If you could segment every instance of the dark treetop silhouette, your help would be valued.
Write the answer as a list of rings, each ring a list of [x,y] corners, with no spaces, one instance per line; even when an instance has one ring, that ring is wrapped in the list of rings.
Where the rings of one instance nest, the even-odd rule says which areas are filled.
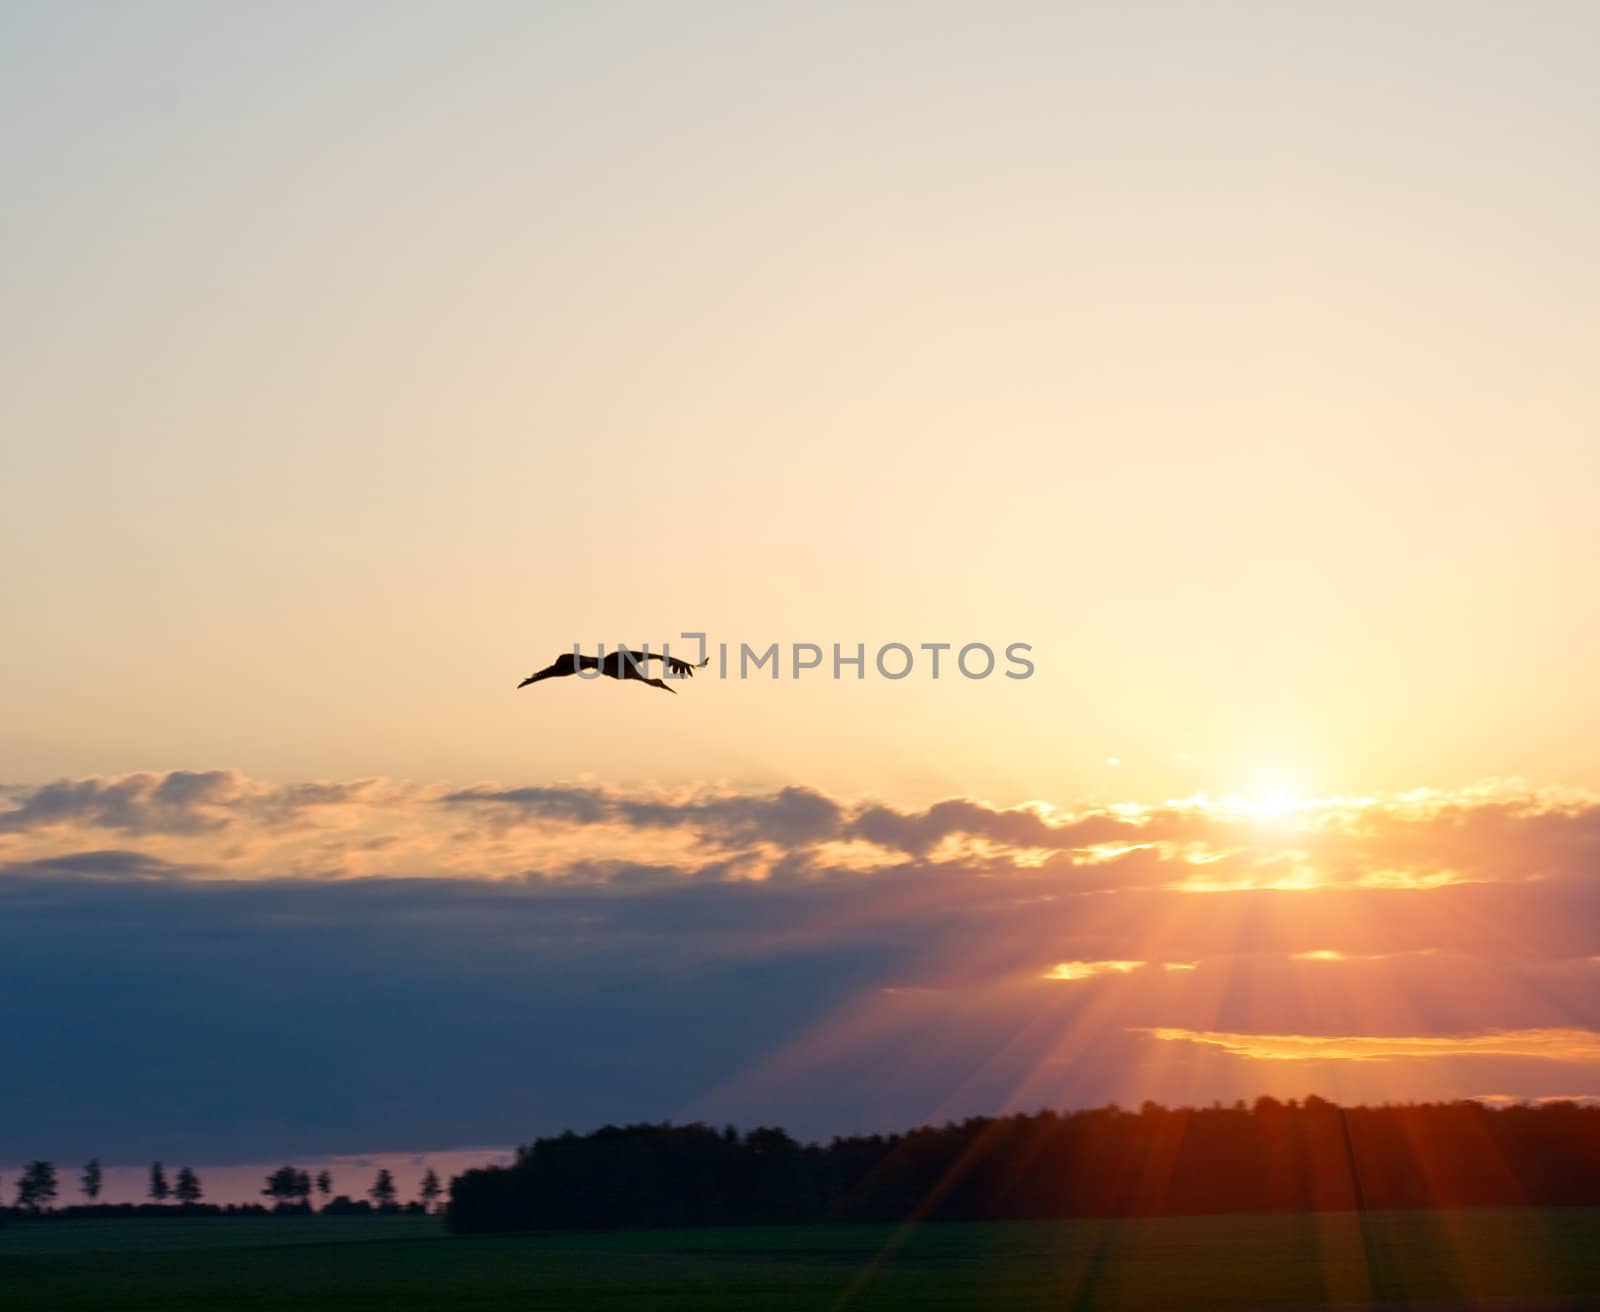
[[[639,680],[648,686],[676,693],[675,689],[659,678],[647,677],[648,660],[661,659],[670,673],[676,677],[692,676],[695,668],[704,668],[709,662],[709,658],[697,664],[657,653],[620,649],[609,655],[594,656],[566,653],[544,668],[528,676],[518,685],[518,689],[545,679],[568,676],[582,670],[597,670],[605,676],[625,680]]]
[[[542,1138],[518,1150],[515,1165],[472,1168],[452,1181],[448,1218],[454,1231],[746,1224],[1056,1219],[1275,1211],[1315,1212],[1483,1207],[1592,1207],[1600,1202],[1600,1108],[1563,1101],[1495,1108],[1471,1101],[1343,1107],[1313,1095],[1298,1103],[1261,1097],[1251,1106],[1103,1108],[975,1118],[888,1135],[856,1135],[808,1145],[771,1126],[744,1133],[701,1125],[636,1124]]]

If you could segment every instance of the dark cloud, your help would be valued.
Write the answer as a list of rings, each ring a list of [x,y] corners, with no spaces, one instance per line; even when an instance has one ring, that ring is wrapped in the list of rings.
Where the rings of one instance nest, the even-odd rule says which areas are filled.
[[[472,808],[503,820],[581,825],[618,824],[637,829],[691,829],[718,841],[740,844],[768,842],[786,846],[815,844],[841,836],[842,807],[813,789],[789,786],[770,796],[741,794],[673,800],[626,795],[600,789],[556,786],[508,789],[476,788],[450,792],[439,799],[443,806]]]
[[[1056,824],[1030,809],[999,810],[971,799],[948,799],[921,811],[906,812],[882,805],[865,806],[853,818],[850,835],[916,856],[925,855],[951,836],[979,838],[1009,847],[1066,850],[1126,839],[1141,828],[1107,814],[1097,814],[1084,821]]]
[[[50,879],[62,876],[71,876],[94,879],[169,879],[198,872],[196,867],[170,862],[142,852],[116,849],[86,851],[48,858],[0,864],[0,878],[23,879]]]
[[[851,947],[773,961],[706,950],[741,917],[737,894],[714,906],[689,887],[677,898],[619,894],[609,886],[563,891],[540,881],[197,881],[109,884],[59,869],[54,879],[0,876],[0,1045],[7,1057],[0,1093],[0,1161],[38,1155],[126,1160],[162,1154],[214,1161],[326,1149],[507,1141],[566,1124],[679,1113],[853,986],[860,974]]]
[[[225,827],[229,818],[218,810],[237,798],[241,780],[233,771],[175,771],[164,774],[139,773],[110,779],[92,778],[56,781],[31,790],[11,790],[18,805],[0,813],[0,831],[23,832],[49,826],[71,824],[134,833],[188,833]]]
[[[718,841],[741,844],[768,843],[789,847],[813,845],[835,840],[859,839],[913,856],[925,855],[950,836],[981,838],[1009,847],[1066,850],[1155,832],[1104,812],[1074,822],[1054,823],[1031,809],[999,810],[970,799],[948,799],[922,811],[903,811],[880,804],[848,805],[807,787],[789,786],[771,795],[738,794],[670,799],[631,796],[597,788],[561,787],[502,789],[482,787],[451,792],[438,799],[446,807],[469,807],[505,821],[616,824],[641,829],[688,829]]]
[[[687,823],[713,838],[736,844],[768,842],[781,846],[806,846],[840,837],[843,809],[840,804],[812,789],[790,786],[771,796],[736,795],[691,803],[683,809]],[[654,810],[635,803],[624,807],[623,816],[633,822],[636,815],[650,815]]]
[[[505,811],[509,815],[531,822],[546,821],[583,825],[596,824],[617,818],[616,800],[602,790],[574,787],[552,786],[503,789],[480,787],[454,791],[440,798],[441,805]]]
[[[138,863],[137,854],[96,852],[15,865],[0,874],[0,1157],[250,1159],[299,1152],[514,1141],[561,1126],[690,1115],[788,1123],[810,1135],[1043,1101],[1072,1106],[1113,1097],[1199,1095],[1160,1084],[1142,1028],[1295,1034],[1313,1020],[1322,1032],[1416,1034],[1599,1024],[1600,908],[1591,882],[1541,888],[1481,883],[1425,891],[1362,889],[1193,895],[1148,886],[1114,896],[1064,889],[1059,872],[911,862],[869,876],[815,867],[759,882],[728,879],[726,867],[610,867],[592,878],[233,880]],[[1220,1092],[1237,1056],[1168,1042],[1161,1058]],[[1054,963],[1112,961],[1147,963],[1066,983],[1042,978]],[[1292,952],[1347,952],[1352,960],[1294,960]],[[1528,1075],[1495,1068],[1496,1089]]]
[[[0,832],[23,833],[57,827],[95,828],[131,835],[194,835],[225,830],[247,820],[273,827],[296,824],[321,809],[372,800],[380,781],[370,780],[301,783],[284,787],[266,786],[233,770],[143,772],[120,776],[59,780],[32,788],[13,786],[0,791],[13,804],[0,812]]]

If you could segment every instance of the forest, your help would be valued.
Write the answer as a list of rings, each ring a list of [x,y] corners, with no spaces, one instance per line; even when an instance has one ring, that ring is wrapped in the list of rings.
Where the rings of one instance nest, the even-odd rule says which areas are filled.
[[[1474,1101],[1344,1107],[1314,1096],[1298,1101],[1168,1108],[1148,1101],[1136,1111],[1115,1107],[976,1118],[894,1134],[838,1137],[825,1144],[801,1143],[779,1128],[720,1129],[702,1124],[637,1124],[541,1138],[519,1149],[514,1164],[469,1170],[451,1182],[448,1224],[457,1233],[574,1228],[928,1220],[1026,1220],[1231,1213],[1600,1204],[1600,1108],[1567,1101],[1493,1107]]]

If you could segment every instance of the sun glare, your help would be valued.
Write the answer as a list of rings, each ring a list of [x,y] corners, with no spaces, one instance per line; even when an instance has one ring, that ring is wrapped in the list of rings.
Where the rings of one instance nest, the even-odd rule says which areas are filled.
[[[1284,773],[1275,771],[1259,776],[1247,792],[1233,794],[1225,799],[1225,805],[1259,820],[1281,820],[1287,818],[1306,805],[1307,799],[1294,779]]]

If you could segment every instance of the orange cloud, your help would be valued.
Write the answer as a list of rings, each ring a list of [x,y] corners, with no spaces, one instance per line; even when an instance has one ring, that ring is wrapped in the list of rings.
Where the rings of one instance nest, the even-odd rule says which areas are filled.
[[[1600,1033],[1586,1029],[1556,1028],[1496,1031],[1465,1035],[1417,1036],[1337,1036],[1229,1033],[1165,1027],[1147,1027],[1134,1030],[1162,1041],[1185,1042],[1217,1047],[1235,1056],[1261,1061],[1377,1061],[1401,1058],[1453,1058],[1473,1056],[1532,1058],[1573,1062],[1600,1062]]]
[[[1078,981],[1099,975],[1116,974],[1127,974],[1146,966],[1146,962],[1134,960],[1102,960],[1098,961],[1071,961],[1059,963],[1046,972],[1041,978],[1059,981]]]
[[[1166,889],[1218,898],[1262,892],[1304,894],[1333,889],[1440,896],[1467,885],[1584,884],[1600,862],[1600,800],[1567,794],[1496,789],[1296,802],[1290,824],[1262,824],[1258,817],[1201,797],[1149,806],[1129,803],[1056,808],[1039,801],[1004,809],[975,798],[948,798],[919,809],[827,795],[802,785],[755,792],[723,787],[624,790],[585,784],[428,786],[374,779],[273,785],[227,769],[85,777],[32,786],[0,784],[0,863],[20,867],[116,849],[206,874],[236,877],[448,874],[465,877],[605,878],[640,867],[700,878],[856,875],[873,880],[914,871],[1032,883],[1039,898]],[[1074,960],[1160,959],[1144,944],[1125,944]]]

